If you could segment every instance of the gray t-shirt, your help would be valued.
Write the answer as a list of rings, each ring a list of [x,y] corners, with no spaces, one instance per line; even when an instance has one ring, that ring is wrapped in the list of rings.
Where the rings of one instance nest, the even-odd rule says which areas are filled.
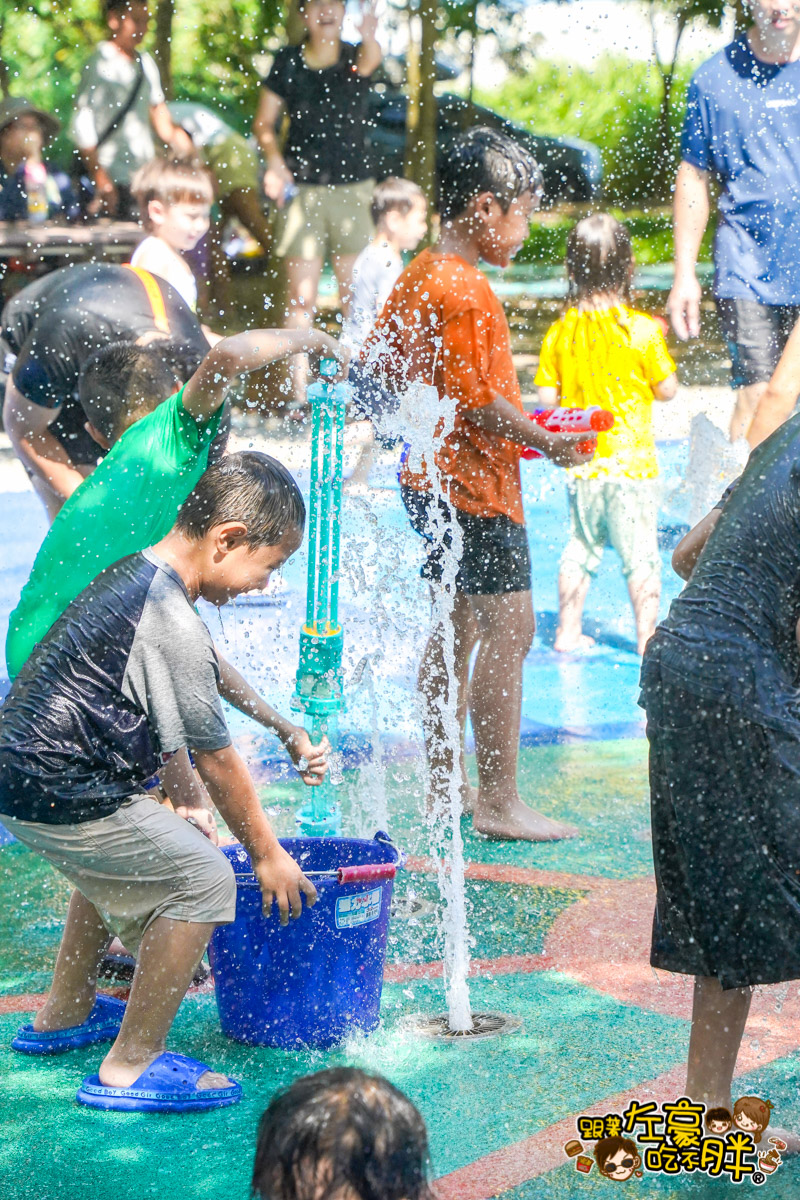
[[[51,824],[78,823],[111,814],[149,779],[172,753],[183,747],[211,752],[228,746],[231,741],[220,702],[218,662],[210,634],[191,603],[179,574],[149,549],[115,563],[99,575],[65,611],[27,661],[0,711],[0,811],[20,819]]]
[[[100,43],[83,70],[69,132],[79,150],[92,149],[131,95],[139,76],[138,63],[124,55],[110,40]],[[98,149],[98,159],[114,183],[129,184],[135,171],[155,157],[156,149],[151,123],[150,108],[165,102],[158,66],[149,54],[143,52],[140,56],[143,74],[134,103],[121,122]]]
[[[385,243],[372,242],[360,253],[354,264],[351,288],[351,316],[347,323],[346,336],[349,344],[354,348],[359,348],[365,342],[403,269],[402,259],[398,253]]]

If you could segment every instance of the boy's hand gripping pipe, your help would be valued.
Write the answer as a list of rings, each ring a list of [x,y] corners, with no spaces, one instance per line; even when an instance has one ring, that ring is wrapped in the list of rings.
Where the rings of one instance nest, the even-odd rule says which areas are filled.
[[[300,653],[292,708],[304,712],[306,729],[316,745],[326,734],[335,752],[338,739],[338,713],[342,706],[342,658],[343,636],[338,619],[339,546],[343,471],[343,441],[346,405],[351,391],[347,384],[330,382],[327,377],[337,374],[338,364],[333,360],[323,360],[320,366],[320,380],[307,388],[312,418],[312,446],[309,514],[306,618],[300,634]],[[341,813],[330,768],[323,781],[309,790],[310,799],[296,814],[301,833],[306,836],[335,836],[341,833]]]
[[[584,433],[595,435],[600,432],[606,432],[614,426],[614,417],[612,413],[597,406],[591,406],[586,408],[564,407],[538,410],[528,415],[530,419],[551,432],[564,433]],[[521,458],[528,460],[543,457],[542,453],[529,446],[522,451]],[[584,443],[579,443],[578,448],[583,452],[592,451],[594,438],[590,438]]]

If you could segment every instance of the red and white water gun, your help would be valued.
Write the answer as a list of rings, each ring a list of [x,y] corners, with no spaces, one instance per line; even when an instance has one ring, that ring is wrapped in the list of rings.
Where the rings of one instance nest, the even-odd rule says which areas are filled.
[[[549,431],[559,433],[585,433],[595,435],[600,432],[606,432],[614,426],[614,417],[612,413],[597,406],[591,406],[586,408],[564,407],[538,410],[528,415],[530,419]],[[542,453],[531,447],[526,447],[521,454],[522,458],[528,460],[544,457]],[[577,444],[577,449],[586,454],[594,449],[594,436]]]

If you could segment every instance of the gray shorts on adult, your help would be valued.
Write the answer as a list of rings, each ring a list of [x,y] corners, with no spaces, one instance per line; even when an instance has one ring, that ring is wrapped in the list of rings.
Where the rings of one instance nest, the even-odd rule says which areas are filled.
[[[716,302],[724,336],[731,356],[731,386],[736,389],[768,381],[772,376],[800,313],[800,305],[766,305],[750,299],[717,298]]]

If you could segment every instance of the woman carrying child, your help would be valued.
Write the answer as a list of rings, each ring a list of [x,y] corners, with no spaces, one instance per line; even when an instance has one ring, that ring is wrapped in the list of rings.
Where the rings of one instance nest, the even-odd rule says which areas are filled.
[[[535,381],[543,404],[585,408],[596,405],[614,414],[614,427],[598,436],[597,452],[589,462],[570,470],[569,490],[570,538],[562,556],[559,577],[559,623],[554,649],[564,652],[585,649],[593,640],[582,634],[582,614],[591,579],[597,573],[606,544],[611,544],[620,557],[636,621],[637,649],[641,654],[656,625],[660,596],[660,558],[657,541],[658,469],[652,423],[652,400],[670,400],[676,393],[675,367],[661,329],[655,320],[629,306],[634,261],[627,229],[608,214],[596,214],[581,221],[569,234],[566,262],[570,289],[570,308],[546,333]]]

